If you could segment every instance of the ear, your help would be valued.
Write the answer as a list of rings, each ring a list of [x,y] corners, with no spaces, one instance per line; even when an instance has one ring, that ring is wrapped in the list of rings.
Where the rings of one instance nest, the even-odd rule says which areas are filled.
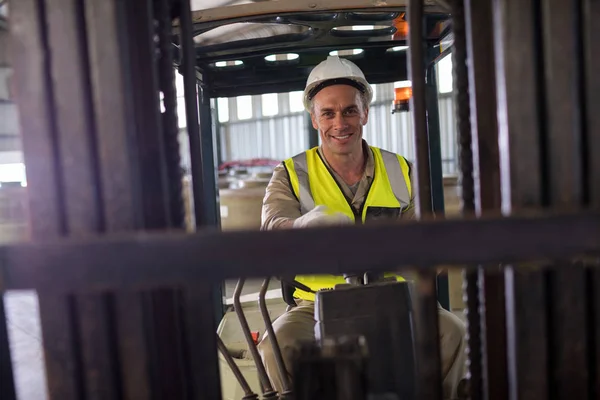
[[[317,120],[314,114],[315,113],[310,113],[311,121],[314,129],[318,131],[319,127],[318,128]]]

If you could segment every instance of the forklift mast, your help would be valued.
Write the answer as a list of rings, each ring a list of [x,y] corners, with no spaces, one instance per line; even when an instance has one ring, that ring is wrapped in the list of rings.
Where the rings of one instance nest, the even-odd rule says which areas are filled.
[[[376,273],[398,263],[414,271],[414,399],[442,399],[438,328],[436,267],[445,266],[465,270],[469,366],[467,396],[472,399],[581,399],[598,397],[600,382],[600,160],[600,122],[599,29],[600,3],[592,0],[393,0],[382,2],[358,0],[280,0],[192,11],[187,0],[11,0],[9,20],[16,95],[28,181],[31,242],[0,245],[0,291],[29,289],[38,292],[49,399],[222,399],[217,356],[224,346],[214,331],[223,311],[220,288],[224,279],[284,276],[369,269]],[[371,83],[412,80],[410,104],[414,129],[417,221],[401,224],[260,232],[220,232],[216,183],[216,138],[210,103],[213,98],[303,89],[308,72],[332,50],[364,48],[356,62]],[[440,143],[434,63],[440,56],[440,42],[451,37],[454,71],[454,93],[460,160],[463,219],[443,219]],[[183,74],[196,232],[185,232],[177,122],[174,67]],[[297,27],[283,35],[209,44],[196,41],[202,33],[233,23],[262,23]],[[0,399],[16,400],[5,317],[0,314]],[[368,363],[361,340],[333,344],[346,351],[345,370]],[[297,52],[297,60],[267,64],[265,55]],[[369,387],[360,379],[352,387],[368,399]],[[381,26],[364,32],[338,28],[350,25]],[[348,248],[378,248],[374,254],[347,252]],[[408,44],[406,52],[387,50]],[[302,367],[307,381],[315,377]]]

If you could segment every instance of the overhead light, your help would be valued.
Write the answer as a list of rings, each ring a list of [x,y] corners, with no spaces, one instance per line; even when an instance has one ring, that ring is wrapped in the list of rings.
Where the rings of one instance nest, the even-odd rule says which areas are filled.
[[[389,29],[389,25],[346,25],[342,26],[338,26],[331,29],[337,31],[347,31],[351,30],[356,31],[365,31],[382,30]]]
[[[396,46],[388,49],[387,51],[390,52],[395,52],[404,51],[408,49],[409,47],[405,45],[401,45],[403,46]]]
[[[285,53],[283,54],[274,54],[266,56],[265,59],[267,62],[284,61],[290,61],[295,60],[299,58],[299,55],[295,53]]]
[[[348,50],[335,50],[330,52],[329,55],[332,56],[341,56],[341,57],[345,56],[349,56],[358,55],[364,52],[364,50],[362,49],[350,49]]]
[[[239,60],[235,60],[233,61],[219,61],[214,64],[216,66],[214,67],[222,68],[226,67],[242,65],[243,63],[243,61]]]

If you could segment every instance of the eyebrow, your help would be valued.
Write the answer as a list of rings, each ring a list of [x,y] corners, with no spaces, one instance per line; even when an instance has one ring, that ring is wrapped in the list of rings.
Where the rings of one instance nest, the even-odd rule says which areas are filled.
[[[325,108],[323,108],[319,111],[322,113],[326,112],[330,112],[334,111],[333,108],[327,107]],[[354,108],[358,109],[358,105],[351,105],[346,107],[341,111],[346,111]]]

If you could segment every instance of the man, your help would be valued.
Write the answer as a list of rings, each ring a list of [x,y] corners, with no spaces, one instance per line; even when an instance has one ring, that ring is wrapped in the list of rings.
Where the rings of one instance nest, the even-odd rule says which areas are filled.
[[[322,144],[283,162],[277,167],[267,188],[262,211],[262,229],[266,230],[360,223],[381,219],[414,219],[411,165],[403,157],[368,145],[363,139],[363,126],[368,122],[369,106],[372,99],[372,89],[361,70],[352,62],[338,57],[329,57],[313,69],[308,78],[304,94],[304,104],[311,117],[314,128],[318,130]],[[438,307],[444,398],[454,398],[459,381],[463,378],[466,360],[465,326],[456,316]],[[290,373],[292,352],[298,341],[314,339],[314,294],[296,290],[294,296],[298,305],[274,321],[274,329],[287,368]],[[283,391],[269,339],[264,337],[258,347],[268,373],[277,391]],[[343,277],[328,275],[313,276],[297,276],[296,280],[315,290],[334,287],[337,283],[345,283]],[[353,249],[347,251],[362,251]]]

